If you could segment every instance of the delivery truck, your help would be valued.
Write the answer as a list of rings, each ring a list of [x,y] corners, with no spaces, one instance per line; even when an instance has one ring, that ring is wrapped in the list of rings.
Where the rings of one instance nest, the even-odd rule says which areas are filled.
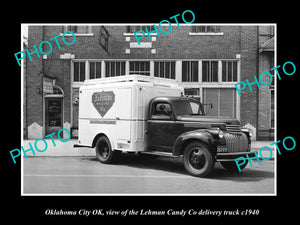
[[[251,129],[242,129],[238,119],[226,117],[213,117],[205,114],[203,104],[195,99],[184,96],[184,89],[175,80],[138,75],[126,75],[123,76],[86,80],[79,91],[79,119],[78,142],[74,147],[86,147],[95,148],[97,158],[103,163],[113,163],[125,152],[172,157],[183,157],[183,163],[186,170],[190,175],[204,177],[211,172],[216,162],[220,161],[224,168],[233,171],[237,171],[235,159],[246,155],[251,156]],[[240,168],[244,168],[248,163],[244,163]]]

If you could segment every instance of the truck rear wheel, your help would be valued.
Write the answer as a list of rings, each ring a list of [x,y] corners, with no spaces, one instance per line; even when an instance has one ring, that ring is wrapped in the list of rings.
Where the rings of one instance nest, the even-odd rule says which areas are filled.
[[[112,151],[111,145],[109,139],[105,136],[100,136],[102,137],[98,138],[96,145],[96,155],[100,162],[107,164],[114,163],[117,159],[120,153],[119,151]]]
[[[206,146],[198,142],[193,142],[189,144],[188,144],[186,148],[184,149],[183,160],[184,166],[186,170],[190,175],[200,177],[204,177],[208,175],[210,173],[214,166],[215,162],[213,157],[211,153]]]

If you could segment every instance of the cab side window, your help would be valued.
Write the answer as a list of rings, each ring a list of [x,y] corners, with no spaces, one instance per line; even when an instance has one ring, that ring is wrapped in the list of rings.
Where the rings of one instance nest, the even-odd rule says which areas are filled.
[[[154,119],[171,119],[172,114],[172,110],[170,104],[168,103],[164,103],[158,102],[153,104],[152,113],[151,118]]]
[[[200,109],[200,105],[194,102],[190,102],[190,104],[193,114],[199,114]]]
[[[202,104],[199,103],[201,102],[195,102],[191,100],[190,99],[190,103],[191,109],[193,114],[204,115],[205,115],[204,113],[204,109]]]

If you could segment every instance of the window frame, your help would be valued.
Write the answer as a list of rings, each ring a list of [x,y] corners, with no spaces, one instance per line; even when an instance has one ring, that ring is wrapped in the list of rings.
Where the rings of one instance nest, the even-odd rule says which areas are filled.
[[[189,35],[224,35],[224,32],[221,32],[221,26],[217,25],[192,25],[191,28],[191,32],[190,30]],[[216,30],[214,31],[208,31],[208,27],[209,29],[213,28]],[[200,28],[203,29],[204,27],[204,30],[200,30]]]
[[[144,60],[144,61],[139,60],[135,60],[133,61],[129,61],[129,75],[136,75],[134,74],[141,75],[150,76],[151,74],[151,70],[150,61],[148,61]],[[148,69],[150,70],[146,71],[148,70],[140,70],[141,65],[138,66],[139,70],[136,70],[136,65],[134,65],[134,70],[132,70],[131,64],[133,63],[140,63],[138,64],[144,63],[148,64]],[[145,67],[147,68],[146,64]]]
[[[125,75],[126,71],[126,62],[121,60],[106,60],[104,61],[105,65],[105,70],[104,77],[112,77],[120,76]],[[110,73],[110,76],[108,76],[106,75],[110,72],[114,71],[114,75],[112,76]],[[117,68],[118,66],[118,62],[119,64],[119,68]],[[110,66],[109,64],[107,63],[110,63]],[[107,66],[109,65],[109,67]],[[117,72],[118,70],[118,74]]]
[[[270,120],[269,121],[270,125],[270,129],[275,129],[276,119],[275,120],[276,108],[276,104],[275,100],[276,98],[275,94],[276,96],[275,88],[271,88],[273,89],[270,89],[270,118],[269,116]],[[273,102],[272,99],[272,94],[273,96]]]
[[[130,25],[126,26],[126,33],[132,33],[132,34],[138,31],[143,30],[145,32],[146,32],[145,28],[147,28],[149,32],[150,32],[154,30],[153,24],[152,26],[150,25],[137,25],[131,26],[133,25]]]
[[[160,78],[171,79],[175,80],[176,76],[176,61],[172,60],[155,60],[154,63],[154,67],[153,76],[156,77]],[[163,76],[161,76],[162,69],[160,68],[163,68]],[[166,72],[168,67],[168,76],[166,76],[167,72]],[[169,66],[165,66],[167,65],[168,62],[169,64]]]
[[[125,26],[125,33],[124,31],[123,36],[134,36],[134,35],[138,36],[142,36],[144,34],[141,32],[137,32],[138,31],[143,30],[145,34],[146,33],[148,33],[145,30],[146,26],[147,27],[149,32],[150,32],[152,33],[149,33],[150,36],[157,36],[157,33],[156,32],[151,32],[153,31],[155,30],[153,24],[151,25],[131,25]],[[137,27],[143,28],[141,29],[137,29]],[[157,24],[156,27],[157,29]],[[149,29],[150,27],[150,31]],[[135,33],[136,31],[137,33]]]
[[[198,83],[199,81],[199,61],[195,60],[183,60],[182,63],[181,73],[182,73],[181,81],[184,83]],[[184,64],[187,63],[188,63],[186,69],[187,67],[187,71],[184,71]],[[184,73],[187,72],[187,76],[184,80]],[[197,68],[195,68],[191,65],[195,63],[196,67]],[[194,69],[192,69],[193,67]],[[193,70],[193,72],[191,71]]]
[[[174,117],[174,111],[172,107],[172,104],[170,102],[166,101],[156,101],[151,104],[151,108],[152,107],[150,118],[152,120],[165,120],[169,121],[173,119]],[[170,115],[166,115],[162,114],[163,115],[155,114],[154,115],[154,111],[155,111],[158,104],[164,104],[164,105],[168,104],[171,111],[171,114]]]
[[[73,64],[73,78],[72,76],[73,80],[72,78],[73,83],[83,83],[85,79],[86,80],[87,79],[86,66],[86,61],[74,61]],[[75,63],[78,63],[78,76],[79,80],[77,81],[75,81]],[[81,72],[82,72],[80,67],[82,67],[79,65],[84,65],[84,80],[82,81],[80,80],[81,76]]]
[[[220,83],[219,72],[219,61],[217,60],[202,60],[202,71],[201,69],[202,78],[201,82],[204,83]],[[212,63],[216,63],[217,66],[216,69],[217,80],[215,82],[213,79],[214,75],[213,77],[213,72],[216,72],[212,70],[214,69],[213,68]],[[208,62],[208,75],[207,79],[208,80],[204,80],[204,77],[207,76],[207,74],[204,74],[204,63],[205,63]]]
[[[221,91],[226,89],[230,90],[228,89],[232,90],[233,107],[232,108],[232,118],[237,118],[238,120],[240,116],[239,113],[238,108],[240,103],[238,103],[237,93],[236,92],[235,87],[230,87],[214,86],[212,87],[206,86],[202,88],[203,103],[206,104],[210,102],[206,102],[207,98],[207,94],[206,90],[211,89],[209,90],[216,89],[217,93],[217,98],[216,96],[217,104],[218,105],[214,105],[213,109],[217,109],[217,115],[212,115],[209,113],[207,113],[207,116],[222,116],[221,113],[221,97]]]
[[[75,36],[94,36],[94,33],[92,31],[92,26],[90,25],[64,25],[63,28],[63,33],[60,34],[61,37],[66,31],[72,31],[74,33]],[[87,27],[86,31],[87,29],[86,33],[77,33],[75,29],[75,32],[73,31],[72,30],[72,26],[73,27],[77,28],[79,26],[85,26]],[[67,33],[65,34],[63,35],[65,36],[72,36],[73,34]]]
[[[88,61],[89,66],[88,75],[88,79],[97,79],[102,77],[102,61]],[[94,68],[95,66],[94,71],[94,76],[95,77],[91,78],[91,70],[92,66],[91,63],[95,63]],[[98,62],[100,66],[99,70],[100,68],[100,77],[97,77],[97,64]]]
[[[221,83],[234,83],[238,82],[238,61],[234,60],[221,60],[222,67],[221,76]],[[228,64],[231,63],[231,76],[232,78],[229,82],[228,77],[229,69]],[[234,80],[234,69],[236,69],[236,80]],[[223,80],[223,74],[225,68],[225,80]],[[226,65],[224,68],[224,64]],[[236,64],[236,66],[233,65]],[[235,67],[237,68],[234,68]]]

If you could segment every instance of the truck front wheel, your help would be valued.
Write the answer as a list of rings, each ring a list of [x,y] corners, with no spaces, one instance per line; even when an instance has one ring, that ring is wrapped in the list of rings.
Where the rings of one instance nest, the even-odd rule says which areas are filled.
[[[193,142],[189,144],[188,144],[186,148],[184,150],[183,156],[183,160],[184,166],[186,170],[190,175],[200,177],[204,177],[208,175],[210,173],[214,166],[215,162],[211,153],[206,146],[198,142]]]
[[[109,139],[105,136],[100,136],[102,137],[98,138],[96,145],[96,155],[100,162],[107,164],[112,163],[114,163],[118,157],[118,156],[120,152],[116,151],[112,151],[111,145]]]

